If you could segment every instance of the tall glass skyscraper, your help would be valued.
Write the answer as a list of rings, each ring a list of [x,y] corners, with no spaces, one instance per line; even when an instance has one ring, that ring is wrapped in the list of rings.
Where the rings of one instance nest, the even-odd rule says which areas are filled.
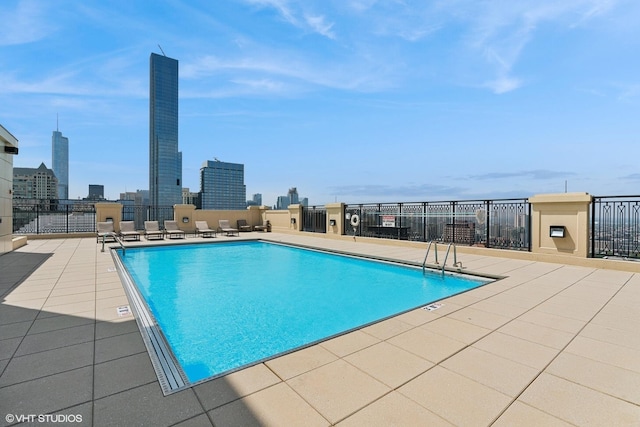
[[[169,207],[182,202],[182,153],[178,151],[178,61],[168,57],[152,53],[150,57],[150,116],[149,145],[150,149],[149,166],[149,199],[151,207]]]
[[[53,131],[52,140],[52,169],[58,181],[58,199],[69,199],[69,178],[68,174],[69,164],[69,142],[68,138],[63,136],[62,133],[57,130]]]
[[[246,208],[246,187],[244,183],[244,165],[217,161],[205,161],[202,166],[200,173],[201,199],[202,209],[235,210]]]

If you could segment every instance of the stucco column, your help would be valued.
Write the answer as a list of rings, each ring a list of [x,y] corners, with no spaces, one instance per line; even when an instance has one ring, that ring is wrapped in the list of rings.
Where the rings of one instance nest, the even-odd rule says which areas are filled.
[[[592,197],[587,193],[561,193],[557,194],[543,194],[534,196],[529,199],[532,209],[532,252],[537,253],[568,255],[587,258],[589,253],[589,247],[590,205]],[[552,227],[556,231],[555,236],[550,235]]]
[[[290,220],[289,229],[297,231],[301,231],[301,220],[302,206],[299,204],[294,204],[288,206],[290,216]]]
[[[175,204],[174,207],[174,221],[176,221],[178,228],[186,232],[195,232],[194,212],[196,208],[195,205],[189,204]]]
[[[122,219],[122,204],[118,203],[95,203],[96,215],[96,222],[101,222],[112,221],[114,224],[114,230],[119,233],[120,227],[119,223]]]
[[[327,215],[326,234],[331,235],[342,235],[344,232],[344,223],[345,221],[343,213],[344,211],[344,203],[332,203],[325,205]]]

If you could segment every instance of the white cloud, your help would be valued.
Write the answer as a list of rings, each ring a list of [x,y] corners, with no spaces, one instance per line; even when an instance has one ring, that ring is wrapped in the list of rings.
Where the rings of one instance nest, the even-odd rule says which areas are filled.
[[[488,88],[492,90],[495,94],[501,94],[509,92],[517,89],[522,86],[522,81],[516,78],[504,76],[491,81],[485,83],[483,86]]]
[[[0,15],[2,18],[2,31],[0,31],[0,46],[7,45],[17,45],[35,42],[44,38],[55,30],[54,21],[52,15],[41,2],[27,0],[18,1],[17,7],[13,10],[8,7],[0,7]]]
[[[324,16],[305,16],[305,19],[308,25],[317,33],[331,39],[335,39],[335,35],[332,30],[334,23],[326,23]]]

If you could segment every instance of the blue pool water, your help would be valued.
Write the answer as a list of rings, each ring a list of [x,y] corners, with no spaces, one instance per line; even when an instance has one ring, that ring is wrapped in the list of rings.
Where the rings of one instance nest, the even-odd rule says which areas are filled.
[[[486,281],[429,272],[425,274],[419,269],[262,242],[232,242],[128,249],[121,259],[160,327],[189,381],[194,382],[226,372],[420,306],[481,285]]]

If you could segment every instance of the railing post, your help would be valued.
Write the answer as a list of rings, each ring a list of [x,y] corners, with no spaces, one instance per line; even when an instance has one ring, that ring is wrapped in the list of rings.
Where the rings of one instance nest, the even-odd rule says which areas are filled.
[[[485,201],[486,213],[485,225],[486,229],[485,231],[486,233],[486,247],[489,248],[491,247],[490,230],[491,230],[490,226],[491,214],[491,202],[492,201],[489,200]]]

